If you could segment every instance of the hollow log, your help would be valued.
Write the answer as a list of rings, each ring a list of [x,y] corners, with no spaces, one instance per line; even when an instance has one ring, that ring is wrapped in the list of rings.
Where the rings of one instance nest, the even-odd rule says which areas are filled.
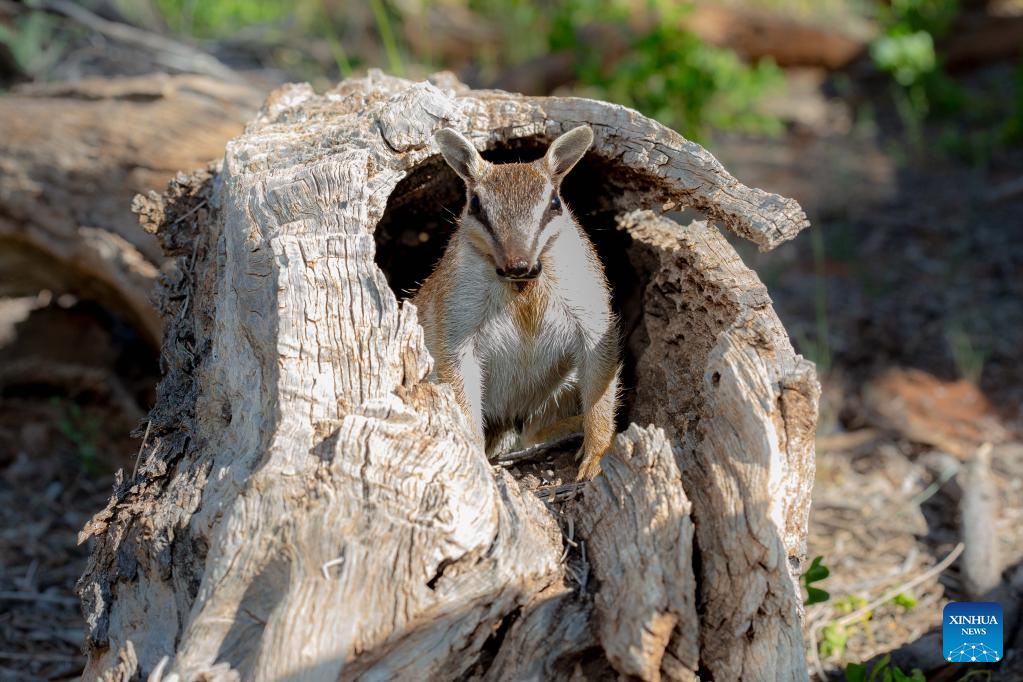
[[[162,380],[137,475],[119,480],[109,504],[81,532],[94,548],[79,588],[88,625],[88,679],[428,679],[529,680],[568,679],[806,679],[797,578],[806,534],[818,389],[812,365],[794,353],[764,288],[721,235],[715,222],[768,249],[796,235],[807,223],[796,202],[742,185],[700,146],[627,108],[586,99],[525,97],[498,91],[471,91],[444,73],[418,84],[373,72],[319,95],[303,84],[276,90],[215,170],[180,178],[163,197],[138,198],[135,207],[174,263],[157,292],[165,322]],[[440,160],[431,134],[443,126],[457,127],[492,160],[536,157],[555,136],[584,122],[595,130],[595,146],[562,188],[566,199],[589,231],[610,275],[625,333],[625,396],[618,435],[598,477],[580,488],[559,484],[572,459],[493,466],[477,446],[449,386],[430,382],[432,363],[406,289],[429,273],[462,199],[459,181]],[[685,226],[642,208],[667,206],[699,208],[710,219]]]

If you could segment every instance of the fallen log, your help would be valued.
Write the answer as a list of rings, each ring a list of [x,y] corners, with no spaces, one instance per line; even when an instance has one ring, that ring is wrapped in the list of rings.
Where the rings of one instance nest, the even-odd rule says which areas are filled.
[[[708,43],[732,49],[747,60],[754,61],[768,58],[783,67],[819,67],[830,70],[838,70],[847,66],[863,53],[876,31],[867,21],[851,12],[839,17],[823,17],[813,20],[789,16],[780,11],[767,11],[720,3],[705,2],[696,4],[689,15],[685,16],[685,26]]]
[[[163,259],[155,239],[141,231],[130,209],[133,194],[164,186],[176,172],[213,161],[221,155],[225,142],[241,131],[243,122],[259,107],[255,90],[196,76],[155,76],[140,78],[101,79],[20,87],[0,98],[0,115],[5,131],[0,137],[0,296],[35,295],[41,288],[99,301],[133,325],[156,346],[160,342],[161,320],[149,297]]]
[[[88,625],[88,679],[172,679],[617,679],[806,679],[798,577],[807,529],[818,391],[812,365],[795,354],[761,284],[709,221],[684,226],[638,207],[689,206],[767,249],[795,236],[807,223],[796,202],[739,184],[705,149],[633,111],[603,102],[469,90],[446,74],[418,84],[373,72],[319,95],[303,84],[276,90],[241,136],[228,145],[222,167],[178,179],[167,194],[137,199],[135,207],[174,263],[158,294],[167,329],[161,356],[165,370],[137,475],[119,482],[108,505],[81,532],[95,547],[79,586]],[[487,463],[449,386],[430,382],[431,362],[413,306],[399,298],[431,269],[462,196],[459,181],[439,157],[431,134],[446,125],[462,131],[491,159],[532,158],[560,133],[585,122],[596,132],[594,146],[562,190],[590,232],[607,269],[627,337],[621,429],[597,479],[540,500],[510,466]]]

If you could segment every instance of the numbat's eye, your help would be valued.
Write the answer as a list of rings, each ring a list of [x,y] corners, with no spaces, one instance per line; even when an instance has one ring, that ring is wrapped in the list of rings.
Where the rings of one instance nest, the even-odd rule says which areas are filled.
[[[550,208],[555,211],[561,210],[561,199],[556,195],[551,198]]]
[[[469,207],[470,213],[475,214],[479,214],[481,210],[480,200],[477,194],[473,194],[470,200]]]

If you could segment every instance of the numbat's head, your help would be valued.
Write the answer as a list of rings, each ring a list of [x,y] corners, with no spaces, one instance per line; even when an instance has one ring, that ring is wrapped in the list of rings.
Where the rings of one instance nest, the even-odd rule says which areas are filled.
[[[574,220],[559,195],[561,181],[582,157],[592,143],[593,133],[587,125],[567,132],[554,141],[543,158],[531,163],[492,164],[484,160],[469,141],[453,129],[442,129],[436,133],[435,138],[446,161],[465,182],[468,200],[460,222],[474,246],[491,263],[497,276],[507,281],[522,285],[538,277],[542,270],[541,258],[563,229],[574,225]]]

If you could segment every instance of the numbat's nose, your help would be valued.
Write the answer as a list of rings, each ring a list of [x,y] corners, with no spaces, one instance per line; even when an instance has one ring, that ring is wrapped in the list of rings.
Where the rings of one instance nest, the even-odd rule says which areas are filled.
[[[534,279],[540,274],[541,266],[539,262],[534,266],[530,266],[526,260],[519,260],[507,264],[504,268],[497,268],[496,271],[499,276],[508,279],[523,280]]]

